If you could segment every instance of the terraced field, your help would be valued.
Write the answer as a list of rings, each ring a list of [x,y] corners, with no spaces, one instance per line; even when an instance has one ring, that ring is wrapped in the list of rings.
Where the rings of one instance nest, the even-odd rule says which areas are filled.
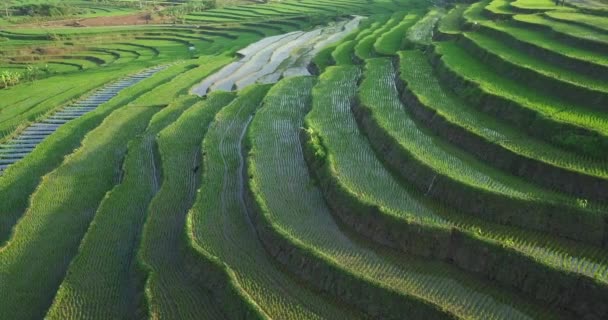
[[[608,16],[604,0],[551,1],[547,0],[487,0],[476,2],[430,2],[419,0],[293,0],[261,2],[140,1],[20,0],[0,4],[0,319],[594,319],[608,319]]]

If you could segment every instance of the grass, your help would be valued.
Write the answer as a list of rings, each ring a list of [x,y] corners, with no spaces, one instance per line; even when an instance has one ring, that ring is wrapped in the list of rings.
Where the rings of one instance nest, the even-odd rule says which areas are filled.
[[[72,258],[77,254],[79,244],[94,216],[95,211],[106,193],[117,183],[121,165],[128,142],[144,130],[149,120],[159,108],[126,108],[115,112],[85,138],[80,148],[63,162],[63,164],[45,177],[32,196],[27,210],[16,226],[10,241],[1,249],[0,256],[2,274],[0,284],[2,295],[0,311],[2,318],[22,319],[31,318],[42,318],[51,302]]]
[[[270,228],[279,240],[273,242],[288,243],[288,249],[299,262],[301,255],[310,258],[303,264],[316,266],[308,273],[303,271],[304,277],[325,291],[336,294],[346,291],[345,301],[356,300],[358,291],[351,288],[365,288],[367,303],[355,305],[377,317],[385,317],[400,306],[408,309],[411,315],[421,316],[427,312],[427,316],[438,318],[442,316],[426,308],[441,308],[444,316],[447,311],[461,317],[476,318],[527,317],[513,300],[504,300],[494,291],[445,265],[428,263],[410,257],[402,258],[367,248],[345,235],[331,217],[331,213],[325,206],[322,196],[308,176],[306,165],[298,140],[304,111],[290,108],[289,117],[283,120],[291,126],[264,126],[264,131],[251,138],[251,149],[248,163],[249,187],[254,194],[264,228]],[[356,67],[331,67],[321,76],[320,81],[313,91],[313,108],[306,121],[308,129],[323,134],[323,141],[333,145],[338,137],[351,136],[357,129],[353,119],[349,121],[343,118],[350,115],[349,101],[355,94],[358,71]],[[452,303],[451,294],[460,297],[457,303]],[[288,188],[275,181],[289,181]],[[279,260],[290,266],[288,256]],[[379,294],[387,290],[393,294]],[[354,125],[345,131],[349,123]],[[489,295],[494,299],[483,299]],[[296,268],[303,263],[295,263]],[[345,288],[335,291],[336,287]]]
[[[146,216],[147,207],[158,188],[160,172],[155,157],[155,138],[160,131],[178,118],[182,112],[197,102],[197,98],[189,97],[185,99],[177,99],[170,105],[155,114],[152,118],[145,132],[129,142],[122,170],[124,172],[120,183],[107,193],[96,212],[89,228],[80,245],[78,255],[73,259],[51,307],[47,315],[48,319],[64,319],[76,316],[89,319],[119,318],[129,314],[132,319],[136,316],[137,304],[137,282],[135,256],[140,233]],[[95,270],[96,276],[90,277],[91,270]]]

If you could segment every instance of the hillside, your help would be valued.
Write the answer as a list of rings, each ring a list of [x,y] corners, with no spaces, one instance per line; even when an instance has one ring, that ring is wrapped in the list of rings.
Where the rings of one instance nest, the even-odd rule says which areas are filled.
[[[14,0],[1,3],[0,34],[0,319],[599,319],[608,319],[608,6],[604,0],[486,0],[475,2],[405,0],[160,1],[144,0]]]

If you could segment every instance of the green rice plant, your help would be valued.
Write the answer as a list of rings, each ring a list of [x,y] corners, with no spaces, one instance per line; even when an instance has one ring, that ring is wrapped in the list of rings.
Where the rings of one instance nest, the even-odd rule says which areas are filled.
[[[197,65],[192,65],[192,67],[186,70],[171,80],[171,82],[159,87],[135,100],[130,104],[139,106],[152,105],[167,105],[180,95],[187,94],[189,89],[206,77],[219,69],[226,64],[232,61],[232,57],[220,55],[221,56],[203,56],[196,61]]]
[[[29,198],[43,176],[61,164],[65,156],[73,152],[80,144],[84,136],[91,130],[97,126],[113,111],[125,105],[143,94],[168,81],[183,71],[180,66],[176,65],[158,73],[154,76],[120,92],[116,97],[92,111],[58,128],[56,132],[42,142],[25,158],[7,168],[0,177],[0,199],[10,199],[10,201],[0,201],[0,243],[4,243],[9,237],[12,228],[27,208]]]
[[[600,32],[595,32],[595,30],[588,27],[575,24],[548,19],[546,16],[538,14],[530,15],[520,15],[522,14],[513,16],[513,20],[520,23],[526,24],[533,28],[535,27],[547,29],[548,31],[552,32],[560,38],[574,45],[581,45],[590,50],[595,51],[600,54],[608,52],[608,35]]]
[[[545,16],[551,19],[557,20],[580,25],[590,28],[594,29],[596,32],[600,32],[605,34],[608,33],[608,18],[606,17],[583,13],[579,12],[563,11],[550,11],[545,13]]]
[[[576,198],[545,190],[482,163],[468,154],[444,142],[420,128],[414,123],[399,100],[394,83],[394,72],[388,60],[375,60],[367,65],[385,71],[378,71],[373,78],[375,86],[369,85],[360,93],[361,104],[365,107],[359,121],[375,143],[389,143],[394,146],[389,162],[400,175],[411,182],[428,195],[463,210],[493,221],[551,233],[596,244],[601,244],[605,232],[598,227],[598,221],[603,219],[603,207],[597,203],[590,202],[582,206]],[[586,227],[573,227],[574,221]],[[405,160],[409,165],[397,166]]]
[[[450,171],[458,173],[460,177],[468,180],[471,184],[493,189],[497,187],[496,193],[506,193],[513,197],[521,197],[525,199],[547,200],[552,199],[557,200],[563,198],[556,195],[550,196],[546,194],[534,196],[533,188],[525,188],[519,184],[516,188],[504,183],[492,182],[491,178],[495,174],[487,174],[477,177],[472,170],[481,166],[472,164],[466,169],[460,166],[465,164],[465,160],[450,160],[457,152],[439,143],[430,143],[433,139],[426,136],[424,131],[420,131],[409,118],[395,94],[388,96],[383,91],[376,88],[371,88],[360,93],[364,104],[379,101],[374,104],[374,116],[377,121],[381,121],[383,127],[390,132],[394,130],[402,131],[392,133],[405,148],[412,148],[411,152],[418,153],[422,156],[423,152],[429,156],[425,162],[429,164],[436,162],[430,157],[441,159],[436,163],[438,171],[450,175]],[[377,84],[392,78],[392,73],[385,70],[374,74]],[[380,68],[378,64],[387,69],[388,60],[373,60],[367,63],[373,67]],[[435,149],[429,145],[438,145]],[[421,138],[420,142],[413,139]],[[472,175],[467,177],[467,172]],[[380,74],[383,78],[378,78]]]
[[[354,53],[354,48],[357,42],[354,40],[348,40],[336,46],[334,50],[332,51],[331,55],[336,65],[347,65],[356,63],[353,61]]]
[[[556,169],[556,172],[565,169],[578,175],[604,180],[608,179],[608,162],[594,159],[560,149],[539,140],[533,139],[523,132],[507,125],[493,117],[477,111],[458,98],[452,93],[442,87],[439,81],[433,74],[433,69],[421,51],[405,51],[400,53],[400,78],[405,82],[406,90],[415,96],[416,100],[431,110],[435,117],[445,119],[448,123],[467,131],[479,137],[486,143],[497,145],[511,153],[533,161],[537,161]],[[523,177],[533,181],[549,178],[544,175],[534,177],[523,168],[511,170],[509,173]],[[486,154],[485,159],[492,164],[493,155]],[[481,148],[481,144],[474,146],[469,146],[469,149]],[[484,151],[475,156],[484,158]],[[579,190],[584,187],[576,186],[572,188]],[[502,163],[496,159],[497,164],[502,167]],[[515,163],[511,162],[509,166],[514,167]],[[546,174],[552,176],[560,176],[557,174]],[[596,183],[587,182],[592,185]]]
[[[84,73],[64,75],[58,75],[50,78],[38,80],[26,86],[17,86],[7,90],[0,90],[0,99],[3,103],[3,107],[0,107],[0,139],[12,134],[18,127],[35,120],[39,117],[64,105],[71,100],[78,98],[106,83],[142,69],[142,65],[132,65],[126,68],[96,70],[89,73]]]
[[[405,35],[407,30],[415,24],[419,17],[419,14],[411,13],[403,17],[403,19],[396,25],[389,29],[384,28],[385,32],[376,35],[379,36],[374,43],[373,47],[376,52],[382,55],[395,55],[397,51],[404,48],[407,40]]]
[[[538,311],[515,298],[501,293],[444,264],[424,262],[410,257],[401,257],[382,250],[373,250],[346,236],[333,219],[325,204],[321,194],[309,177],[299,141],[300,131],[303,121],[304,111],[287,104],[285,108],[275,111],[281,118],[270,118],[251,128],[257,134],[249,136],[251,147],[247,168],[249,179],[248,186],[254,197],[258,233],[271,253],[290,270],[320,289],[334,295],[377,318],[399,318],[402,313],[391,313],[406,307],[408,314],[417,317],[440,318],[444,316],[491,319],[504,318],[525,318]],[[307,119],[307,133],[321,133],[322,141],[329,144],[340,143],[347,137],[358,134],[356,125],[350,113],[350,104],[355,92],[359,72],[357,67],[329,67],[313,90],[313,108]],[[365,161],[365,157],[359,159],[357,151],[357,161]],[[265,125],[268,123],[281,123],[281,125]],[[351,163],[358,168],[360,163]],[[285,180],[285,184],[275,182]],[[286,256],[280,252],[290,252]]]
[[[168,47],[166,42],[159,41],[155,42],[139,41],[141,45],[148,47],[155,47],[160,54],[154,59],[145,59],[134,61],[132,63],[116,65],[112,64],[99,69],[96,62],[98,58],[91,56],[89,61],[87,56],[81,55],[74,55],[58,56],[51,61],[81,66],[82,69],[91,69],[84,72],[68,74],[54,74],[47,78],[34,81],[31,85],[14,87],[9,90],[0,90],[0,96],[7,104],[0,108],[0,139],[13,133],[18,127],[41,117],[72,100],[103,84],[146,67],[173,60],[186,56],[181,49],[176,50],[175,46]],[[220,49],[220,44],[214,44],[214,49]],[[226,49],[226,42],[222,47]]]
[[[298,15],[334,16],[343,12],[366,11],[368,8],[363,1],[340,1],[329,3],[321,1],[308,2],[304,1],[284,1],[279,3],[275,2],[264,5],[260,5],[252,6],[247,10],[230,8],[209,10],[199,13],[191,13],[186,18],[190,21],[200,23],[221,23],[244,22],[266,21],[272,19],[276,19],[278,12],[282,19],[289,18]]]
[[[352,64],[356,63],[355,61],[354,48],[357,43],[357,39],[360,37],[361,33],[365,32],[369,30],[369,21],[365,20],[359,23],[358,29],[344,38],[334,45],[331,46],[331,50],[330,57],[323,58],[327,61],[331,60],[332,64]],[[320,74],[325,69],[324,67]],[[329,65],[325,65],[326,68]],[[312,59],[316,59],[316,57]],[[324,51],[325,49],[321,50]]]
[[[266,96],[269,86],[254,86],[243,90],[235,100],[218,114],[203,142],[204,157],[202,171],[202,183],[194,207],[190,210],[188,220],[188,232],[193,246],[202,259],[214,261],[226,270],[228,284],[240,292],[241,298],[260,309],[264,317],[275,319],[306,319],[321,318],[336,319],[343,318],[344,312],[284,274],[266,253],[258,238],[243,199],[244,182],[242,177],[243,161],[241,150],[241,144],[253,114],[264,101],[263,107],[255,114],[266,118],[267,110],[274,109],[276,105],[297,107],[308,104],[313,82],[313,78],[289,78],[278,83]],[[253,130],[257,127],[255,120]]]
[[[556,4],[555,1],[549,0],[517,0],[510,3],[510,6],[515,10],[522,12],[533,12],[562,9],[563,10],[568,8],[561,7]]]
[[[322,162],[323,169],[319,175],[326,199],[332,207],[340,212],[341,219],[361,232],[371,231],[375,240],[385,244],[397,241],[397,246],[424,256],[433,256],[440,259],[455,260],[458,267],[495,279],[505,285],[513,286],[536,297],[535,288],[531,292],[529,285],[539,289],[555,286],[556,291],[546,292],[541,300],[550,305],[558,298],[561,286],[568,290],[573,289],[569,284],[574,278],[591,283],[599,281],[596,285],[605,289],[608,282],[608,257],[602,249],[575,243],[540,233],[525,231],[520,228],[493,224],[478,218],[453,212],[449,209],[437,206],[436,202],[425,200],[434,185],[417,192],[404,187],[380,162],[365,138],[358,133],[353,119],[350,132],[336,130],[337,126],[326,129],[327,133],[318,137],[324,147],[314,149],[318,154],[314,161]],[[395,105],[396,112],[403,112],[393,80],[395,76],[389,60],[376,59],[368,61],[365,78],[360,86],[361,102],[374,108],[374,116],[378,115],[380,106]],[[497,259],[484,260],[483,266],[476,265],[466,258],[462,260],[445,255],[441,239],[447,230],[458,230],[468,235],[465,247],[457,250],[462,256],[467,257],[467,250],[477,251],[476,246],[487,247]],[[524,287],[518,278],[495,274],[510,265],[518,265],[522,268],[520,276],[526,278],[528,285]],[[387,144],[380,145],[372,138],[372,147],[382,147],[382,153],[397,157]],[[417,91],[433,92],[433,83],[416,84]],[[423,77],[429,77],[430,73],[414,68]],[[327,138],[336,131],[333,143]],[[412,169],[416,176],[421,176],[423,172]],[[432,178],[438,188],[443,183]],[[432,146],[442,143],[438,141],[427,145]],[[369,95],[371,90],[377,90],[377,94]],[[576,302],[568,306],[577,309]],[[448,197],[451,192],[447,191],[442,195]],[[411,135],[400,135],[411,140]],[[454,248],[449,240],[446,245]],[[530,270],[546,270],[540,273]],[[366,168],[366,170],[357,170],[353,168]]]
[[[335,64],[335,59],[334,61],[333,53],[338,45],[332,45],[326,47],[322,49],[316,54],[312,60],[312,65],[315,69],[315,73],[323,73],[326,68],[330,66]]]
[[[568,69],[561,66],[525,53],[501,41],[483,33],[475,32],[464,33],[461,42],[471,52],[478,56],[483,56],[486,60],[496,56],[505,67],[501,67],[497,62],[494,67],[503,71],[510,70],[508,75],[516,80],[526,80],[527,84],[550,93],[559,97],[583,104],[586,108],[605,110],[603,102],[608,96],[608,81]]]
[[[355,55],[358,59],[363,60],[374,55],[374,44],[383,33],[388,31],[398,24],[402,20],[405,15],[405,12],[398,12],[393,14],[390,19],[386,20],[382,17],[379,17],[377,22],[379,23],[375,29],[373,24],[371,28],[372,32],[367,34],[359,39],[354,49]]]
[[[587,72],[592,69],[603,70],[608,67],[608,58],[605,54],[588,50],[580,47],[569,44],[544,32],[522,26],[509,22],[500,23],[491,21],[484,17],[482,13],[484,6],[488,4],[488,0],[472,4],[463,14],[467,22],[475,28],[494,36],[500,37],[504,41],[508,41],[515,44],[519,47],[527,49],[532,49],[547,56],[554,56],[561,57],[559,61],[565,61],[564,65],[575,64],[577,71]],[[582,69],[576,65],[585,65],[587,69]]]
[[[435,51],[441,56],[440,60],[446,70],[474,84],[484,94],[498,97],[506,101],[510,101],[512,110],[518,112],[507,117],[512,123],[516,117],[520,122],[519,126],[532,122],[543,123],[529,132],[554,144],[574,150],[579,150],[591,155],[600,157],[603,150],[596,148],[606,145],[608,137],[608,116],[605,112],[590,110],[579,104],[563,100],[551,95],[543,94],[524,84],[505,77],[496,72],[473,57],[457,44],[450,41],[436,44]],[[464,96],[474,105],[478,105],[479,94],[467,96],[463,91]],[[551,136],[541,136],[547,132],[552,129],[555,135]],[[524,113],[535,115],[533,119]]]
[[[408,86],[421,102],[436,110],[437,115],[461,122],[466,129],[481,133],[482,130],[489,134],[493,133],[505,135],[505,140],[497,143],[517,143],[509,140],[508,127],[494,127],[475,129],[485,123],[486,118],[482,116],[475,116],[474,112],[467,111],[467,107],[441,88],[437,80],[433,77],[428,64],[420,52],[401,52],[402,62],[402,75]],[[395,84],[388,80],[395,78],[389,61],[377,59],[368,61],[365,80],[362,82],[360,94],[362,104],[368,106],[373,112],[373,117],[386,123],[392,121],[401,121],[397,128],[403,128],[405,124],[413,124],[404,108],[412,108],[401,105]],[[357,184],[342,182],[350,189],[355,190],[354,194],[367,194],[374,190],[378,190],[372,199],[384,199],[379,205],[383,207],[404,208],[403,211],[415,212],[424,206],[412,206],[416,201],[412,199],[407,199],[403,195],[391,194],[387,195],[385,190],[395,189],[395,187],[390,188],[386,185],[373,186],[371,178],[362,183],[364,178],[359,178]],[[417,135],[409,134],[403,134],[396,139],[402,145],[409,144],[405,140],[413,140]],[[431,138],[434,142],[426,145],[425,149],[437,148],[446,144],[435,138]],[[478,228],[482,230],[488,228],[498,230],[497,227],[489,227],[480,222],[476,222],[476,228],[466,227],[470,230]],[[432,221],[442,222],[442,218],[433,218],[432,214],[419,210]],[[338,173],[342,181],[348,181],[346,174]],[[387,117],[390,104],[393,111],[391,119]],[[457,220],[452,225],[464,225],[472,222],[464,223]],[[525,183],[519,181],[520,190],[525,190]],[[469,123],[464,123],[469,116],[475,118]],[[481,231],[485,235],[490,236],[493,232]],[[572,254],[578,252],[561,249],[561,253],[568,251]],[[528,243],[538,242],[538,239],[524,241]],[[546,149],[538,145],[537,152]],[[346,149],[343,153],[347,155],[351,154]],[[429,189],[425,189],[424,192],[429,196]],[[492,121],[488,121],[486,125],[493,125]],[[605,259],[596,257],[597,262]],[[426,154],[430,154],[434,151],[428,150]],[[481,166],[471,166],[475,168],[484,168]],[[450,150],[449,145],[443,150]],[[472,126],[472,122],[480,123]],[[456,215],[449,218],[455,220]],[[568,271],[576,271],[575,267]],[[416,69],[410,66],[416,64]],[[380,100],[376,97],[386,97]],[[500,240],[499,236],[493,240]],[[559,243],[555,239],[552,243]],[[366,189],[357,190],[357,187]],[[535,142],[527,140],[530,144]],[[608,279],[601,278],[604,282]],[[459,116],[462,120],[456,120]],[[420,130],[413,127],[412,130]],[[355,173],[349,173],[352,177]],[[391,181],[388,178],[382,180]],[[388,123],[386,127],[389,131]],[[550,194],[545,195],[549,198]]]
[[[45,318],[52,319],[83,318],[81,319],[135,318],[137,313],[138,292],[134,290],[138,285],[135,257],[138,240],[146,215],[147,207],[158,188],[160,173],[155,153],[155,140],[158,133],[178,118],[184,110],[193,106],[199,100],[193,96],[176,100],[170,105],[155,114],[143,134],[130,141],[122,169],[123,173],[120,183],[107,193],[96,212],[89,228],[80,245],[78,255],[74,258]],[[95,270],[96,276],[91,276],[91,270]]]
[[[188,249],[184,233],[187,212],[194,202],[199,181],[197,177],[200,164],[200,143],[216,113],[233,99],[232,94],[221,93],[209,97],[202,103],[191,108],[172,125],[159,133],[157,141],[162,173],[160,188],[150,203],[138,253],[138,262],[146,276],[144,289],[147,308],[147,316],[154,318],[162,317],[187,318],[224,318],[224,312],[202,278],[207,273],[212,271],[201,270],[202,275],[196,273],[199,264],[188,260]]]
[[[502,18],[509,18],[518,13],[509,5],[513,2],[510,0],[493,0],[484,8],[484,12],[491,17]]]
[[[463,22],[463,12],[469,7],[464,4],[458,4],[442,17],[438,23],[437,30],[441,36],[453,36],[459,34],[461,30]]]
[[[72,258],[77,254],[79,245],[88,228],[103,197],[119,180],[120,168],[128,142],[144,130],[153,114],[157,112],[158,108],[134,108],[117,110],[97,128],[89,133],[78,150],[64,160],[63,165],[46,175],[31,197],[29,207],[14,229],[13,235],[0,252],[0,291],[2,296],[0,301],[0,317],[8,319],[25,319],[42,318],[51,302]]]
[[[423,18],[419,20],[412,26],[407,30],[407,39],[413,43],[423,45],[429,45],[433,38],[435,27],[438,22],[446,13],[441,9],[431,9]]]
[[[45,64],[48,71],[48,73],[66,73],[79,71],[83,70],[83,66],[81,64],[72,62],[73,61],[47,61]]]

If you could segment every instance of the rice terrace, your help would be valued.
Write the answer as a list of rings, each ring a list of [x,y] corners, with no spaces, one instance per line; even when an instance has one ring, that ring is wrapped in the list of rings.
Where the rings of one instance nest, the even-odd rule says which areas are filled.
[[[0,320],[59,319],[556,319],[608,320],[608,0],[0,0]]]

